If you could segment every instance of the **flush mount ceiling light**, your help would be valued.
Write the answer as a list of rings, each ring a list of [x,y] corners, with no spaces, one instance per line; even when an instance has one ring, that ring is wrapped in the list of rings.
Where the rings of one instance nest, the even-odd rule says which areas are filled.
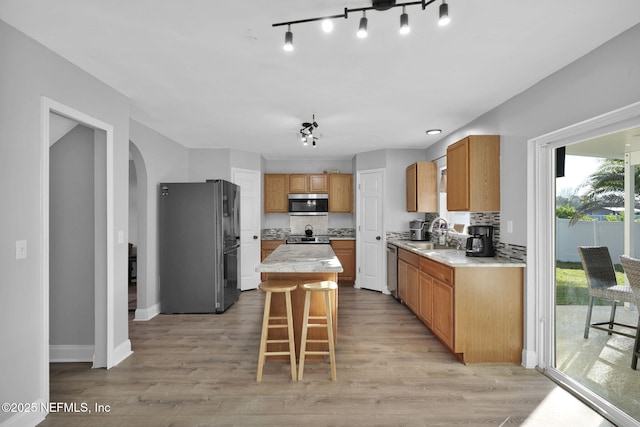
[[[400,34],[407,34],[410,30],[406,10],[406,6],[419,5],[424,9],[437,0],[425,0],[396,3],[396,0],[372,0],[372,5],[368,7],[354,8],[344,8],[344,13],[340,14],[291,21],[272,24],[273,27],[283,26],[287,26],[287,31],[285,34],[285,42],[284,49],[289,51],[293,49],[293,36],[291,30],[291,25],[318,21],[322,21],[322,27],[325,32],[330,32],[333,27],[333,20],[342,18],[347,19],[350,12],[362,12],[357,33],[358,38],[363,38],[367,36],[367,27],[368,21],[366,15],[366,11],[371,10],[383,11],[398,7],[402,7],[402,13],[400,17]],[[443,0],[439,8],[439,25],[446,25],[450,22],[449,15],[448,4]]]
[[[440,129],[430,129],[426,131],[427,136],[428,135],[436,135],[441,133],[443,131]]]
[[[301,141],[306,147],[310,142],[314,148],[316,146],[316,142],[318,139],[318,137],[312,133],[314,129],[318,128],[318,124],[315,120],[315,116],[314,114],[311,122],[303,122],[302,127],[299,132],[301,136]]]

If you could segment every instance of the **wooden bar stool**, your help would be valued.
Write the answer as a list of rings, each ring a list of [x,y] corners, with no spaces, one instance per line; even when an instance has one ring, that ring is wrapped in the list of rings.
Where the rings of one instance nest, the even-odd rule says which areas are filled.
[[[330,360],[331,370],[331,380],[336,381],[335,347],[334,343],[333,324],[330,295],[332,290],[338,289],[338,285],[332,281],[322,281],[320,282],[306,283],[301,286],[305,291],[305,298],[304,313],[300,346],[300,350],[298,379],[302,380],[303,376],[304,364],[306,355],[328,355]],[[325,306],[325,316],[309,316],[311,292],[321,292],[324,294]],[[327,340],[307,340],[308,328],[326,328],[327,332]],[[306,351],[307,343],[328,343],[329,351]],[[311,320],[323,320],[327,323],[309,323]]]
[[[296,382],[296,362],[291,295],[291,292],[298,288],[296,283],[284,280],[275,280],[260,283],[259,288],[266,293],[261,336],[257,375],[257,382],[261,382],[264,364],[267,356],[280,356],[289,355],[290,359],[292,380]],[[286,305],[286,316],[271,316],[271,298],[273,293],[284,293]],[[269,329],[283,329],[287,328],[287,339],[268,339]],[[267,351],[268,344],[277,344],[279,343],[288,343],[289,351]],[[286,319],[286,323],[280,322]],[[277,323],[271,323],[271,321],[277,321]]]

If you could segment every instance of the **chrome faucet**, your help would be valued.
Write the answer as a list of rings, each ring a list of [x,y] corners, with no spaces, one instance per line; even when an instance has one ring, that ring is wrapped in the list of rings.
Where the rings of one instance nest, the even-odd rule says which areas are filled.
[[[438,222],[444,222],[445,224],[445,228],[448,229],[448,223],[446,219],[442,217],[437,217],[432,221],[430,226],[429,231],[431,234],[433,231],[434,225]]]
[[[437,217],[432,221],[429,230],[429,232],[432,236],[434,225],[439,222],[444,222],[445,225],[444,230],[445,228],[444,235],[444,239],[445,243],[444,243],[446,246],[446,240],[448,233],[448,223],[446,219],[442,217]]]

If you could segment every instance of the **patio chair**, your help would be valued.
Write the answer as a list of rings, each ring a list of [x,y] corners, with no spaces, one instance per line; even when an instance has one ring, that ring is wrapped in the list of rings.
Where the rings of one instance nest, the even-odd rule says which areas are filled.
[[[636,306],[640,308],[640,260],[621,255],[620,260],[628,280],[634,296]],[[631,367],[636,370],[638,358],[640,355],[640,317],[639,319],[636,334]]]
[[[619,330],[614,330],[614,325],[626,328],[638,329],[634,326],[615,322],[616,306],[617,301],[624,302],[635,303],[631,287],[627,286],[618,285],[613,264],[607,247],[603,246],[582,246],[578,248],[587,281],[590,296],[587,317],[585,324],[584,335],[584,339],[588,338],[590,328],[606,331],[610,335],[613,333],[633,338],[637,337],[635,333],[633,335]],[[609,322],[601,322],[591,323],[594,300],[596,297],[604,300],[608,300],[612,302],[610,317]]]

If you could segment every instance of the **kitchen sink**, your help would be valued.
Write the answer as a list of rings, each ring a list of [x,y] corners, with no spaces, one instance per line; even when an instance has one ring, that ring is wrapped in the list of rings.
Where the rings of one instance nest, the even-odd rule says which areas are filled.
[[[436,249],[436,244],[432,242],[411,242],[409,243],[405,243],[409,246],[418,249],[422,249],[431,250]]]

